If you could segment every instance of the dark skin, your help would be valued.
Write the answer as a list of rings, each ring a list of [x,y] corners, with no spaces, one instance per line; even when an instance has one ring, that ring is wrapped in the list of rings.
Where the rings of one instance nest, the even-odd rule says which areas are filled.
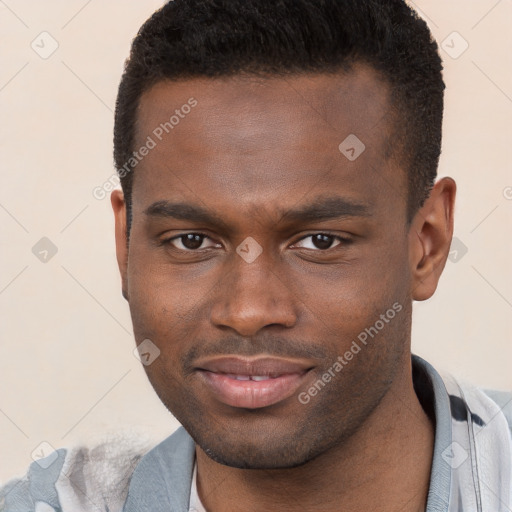
[[[433,451],[434,430],[412,387],[410,349],[412,300],[427,300],[434,292],[448,256],[453,230],[453,213],[456,187],[452,178],[439,179],[424,205],[408,224],[406,172],[398,158],[385,159],[385,142],[392,130],[388,86],[370,68],[358,64],[348,73],[261,79],[240,76],[222,79],[195,79],[158,83],[141,98],[136,147],[191,96],[199,103],[136,167],[132,200],[133,216],[129,245],[126,238],[126,205],[121,191],[114,191],[111,198],[115,216],[117,254],[124,294],[129,302],[137,344],[149,337],[162,354],[145,369],[157,395],[196,440],[199,494],[208,512],[319,511],[419,511],[425,509]],[[296,394],[268,407],[249,409],[219,403],[195,370],[200,359],[212,355],[275,356],[300,360],[310,369]],[[300,403],[297,394],[308,390],[350,347],[359,334],[372,325],[396,302],[403,308],[308,404]],[[149,215],[144,211],[156,201],[184,203],[212,211],[222,222]],[[285,213],[332,197],[343,198],[343,210],[331,219],[296,219]],[[352,132],[367,146],[353,163],[340,153],[339,144]],[[235,250],[249,236],[264,249],[256,260],[248,264]],[[199,232],[204,235],[191,244],[182,235]]]

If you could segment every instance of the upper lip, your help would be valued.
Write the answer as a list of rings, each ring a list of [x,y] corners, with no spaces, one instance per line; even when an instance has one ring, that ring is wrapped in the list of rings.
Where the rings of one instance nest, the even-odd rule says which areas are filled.
[[[235,375],[254,376],[264,376],[303,373],[312,368],[312,365],[304,361],[270,357],[244,358],[233,356],[223,356],[200,361],[196,366],[197,369],[204,370],[216,373],[222,373]]]

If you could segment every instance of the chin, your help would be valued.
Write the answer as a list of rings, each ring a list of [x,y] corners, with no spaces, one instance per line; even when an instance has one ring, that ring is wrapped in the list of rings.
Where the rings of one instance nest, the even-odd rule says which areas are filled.
[[[267,470],[276,469],[288,469],[301,466],[307,463],[314,458],[309,455],[289,454],[284,457],[273,452],[269,454],[268,449],[264,451],[258,451],[253,449],[251,454],[243,453],[246,451],[238,452],[234,452],[232,448],[226,451],[226,446],[216,449],[199,445],[204,452],[214,461],[220,464],[231,467],[241,469]]]
[[[259,429],[259,433],[254,430],[245,431],[239,426],[235,429],[223,428],[219,431],[207,430],[196,424],[188,428],[184,426],[196,443],[209,458],[218,463],[230,467],[242,469],[288,469],[303,466],[331,449],[338,439],[329,436],[324,437],[318,429],[311,429],[284,424],[282,429],[275,426],[271,429]]]

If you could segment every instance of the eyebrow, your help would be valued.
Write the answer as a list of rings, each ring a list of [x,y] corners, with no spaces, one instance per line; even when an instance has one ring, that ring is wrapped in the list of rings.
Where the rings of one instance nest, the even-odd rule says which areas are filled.
[[[320,197],[315,199],[312,203],[290,210],[283,212],[281,220],[291,222],[305,222],[319,221],[351,217],[370,217],[372,214],[372,210],[367,204],[357,201],[336,196],[330,197]]]
[[[280,222],[303,223],[353,217],[369,217],[373,214],[371,209],[367,204],[337,196],[316,198],[313,202],[287,211],[280,211]],[[174,203],[163,199],[152,204],[144,210],[144,214],[150,217],[172,218],[180,220],[196,222],[218,226],[229,232],[230,226],[215,213],[201,206],[184,203]]]
[[[193,205],[186,203],[175,203],[163,200],[154,203],[144,210],[144,214],[149,217],[172,218],[186,221],[199,222],[212,225],[217,225],[225,230],[229,230],[228,224],[216,214],[201,206],[197,205]]]

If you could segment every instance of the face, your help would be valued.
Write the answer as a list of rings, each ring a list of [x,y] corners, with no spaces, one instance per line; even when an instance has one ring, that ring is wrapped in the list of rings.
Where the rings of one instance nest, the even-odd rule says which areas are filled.
[[[231,466],[249,468],[285,468],[299,465],[346,441],[362,425],[393,386],[409,355],[411,287],[408,254],[406,210],[406,174],[396,161],[385,158],[392,128],[388,86],[370,69],[360,65],[345,74],[260,79],[245,77],[161,82],[144,94],[139,107],[136,148],[152,146],[136,166],[132,199],[133,219],[125,265],[121,265],[124,292],[129,302],[136,341],[151,340],[161,353],[145,370],[158,396],[212,459]],[[117,210],[119,224],[124,213],[124,207]]]

